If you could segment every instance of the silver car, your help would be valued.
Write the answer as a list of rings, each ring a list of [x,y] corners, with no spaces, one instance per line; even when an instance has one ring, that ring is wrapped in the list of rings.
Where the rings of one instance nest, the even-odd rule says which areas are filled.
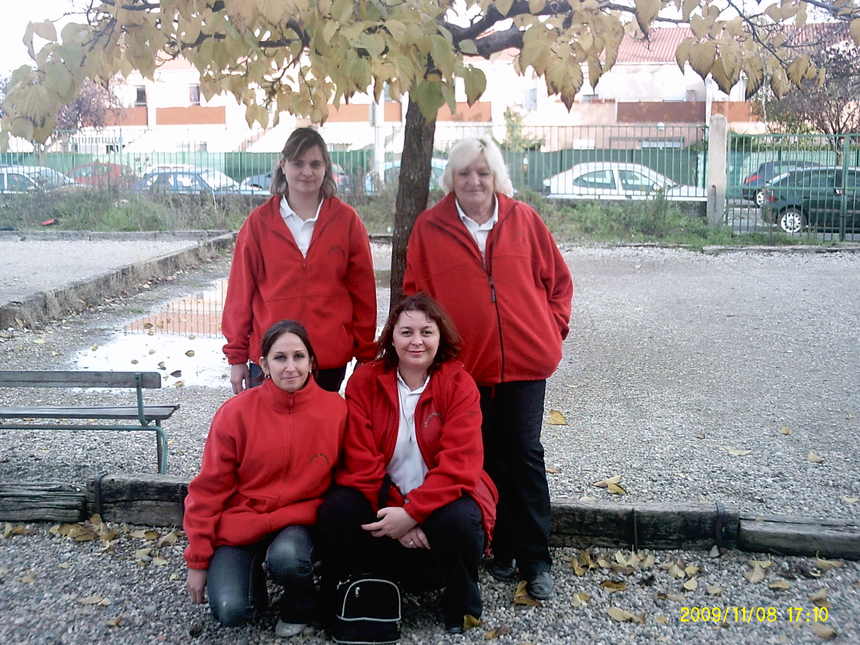
[[[689,185],[683,185],[641,164],[622,162],[604,162],[599,161],[576,164],[568,170],[543,180],[544,194],[547,198],[577,200],[642,200],[655,198],[661,192],[666,199],[674,201],[706,201],[705,189]]]

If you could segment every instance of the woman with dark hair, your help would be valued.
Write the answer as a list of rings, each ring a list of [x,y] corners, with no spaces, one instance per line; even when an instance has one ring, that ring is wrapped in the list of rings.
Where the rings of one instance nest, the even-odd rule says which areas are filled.
[[[512,198],[513,188],[499,148],[488,138],[464,138],[451,149],[443,178],[448,195],[417,218],[409,239],[403,293],[427,292],[447,309],[463,337],[463,363],[478,385],[481,399],[486,467],[499,490],[498,521],[492,546],[494,558],[488,569],[495,578],[511,582],[525,579],[528,594],[542,601],[552,596],[554,588],[548,542],[551,526],[551,509],[541,436],[546,381],[560,362],[563,342],[569,330],[573,284],[570,272],[553,238],[537,212],[525,203]]]
[[[273,174],[271,189],[273,197],[252,212],[239,231],[230,274],[222,321],[222,331],[226,339],[224,352],[230,365],[230,380],[234,394],[259,384],[263,378],[259,366],[249,361],[260,355],[260,341],[263,332],[275,321],[287,318],[301,321],[310,330],[319,353],[318,382],[323,389],[337,392],[344,377],[346,366],[354,356],[364,361],[373,358],[375,349],[376,313],[375,283],[367,231],[355,211],[336,197],[332,165],[324,140],[314,128],[297,128],[287,140]]]
[[[225,402],[215,414],[204,451],[200,473],[190,482],[185,503],[184,527],[189,543],[184,555],[188,566],[187,588],[194,603],[203,603],[206,587],[213,616],[223,625],[238,625],[252,618],[268,602],[263,568],[273,580],[284,587],[276,633],[287,638],[301,632],[317,611],[313,575],[315,533],[313,527],[324,494],[330,485],[346,423],[346,405],[338,394],[322,390],[315,382],[316,354],[306,331],[298,322],[286,320],[274,324],[263,336],[259,363],[264,375],[264,383]]]
[[[357,369],[347,384],[348,427],[334,487],[320,509],[318,525],[323,555],[323,582],[330,602],[335,584],[349,575],[370,573],[402,581],[407,587],[444,586],[444,621],[448,633],[462,633],[465,615],[481,617],[482,603],[478,580],[478,564],[494,523],[496,490],[482,466],[481,417],[478,393],[473,380],[455,359],[459,348],[459,337],[449,318],[435,302],[423,293],[405,299],[392,310],[380,339],[378,359]]]

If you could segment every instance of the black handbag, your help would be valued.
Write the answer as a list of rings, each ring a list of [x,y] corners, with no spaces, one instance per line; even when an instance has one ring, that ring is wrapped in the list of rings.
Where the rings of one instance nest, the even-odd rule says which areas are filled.
[[[401,593],[397,583],[386,579],[371,577],[349,579],[338,584],[336,596],[337,600],[334,623],[331,634],[334,642],[341,644],[394,644],[399,642],[400,636],[401,608]]]

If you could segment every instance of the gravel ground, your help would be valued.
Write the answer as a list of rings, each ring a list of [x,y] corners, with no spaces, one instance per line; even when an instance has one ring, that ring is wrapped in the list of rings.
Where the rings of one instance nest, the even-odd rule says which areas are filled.
[[[577,287],[571,333],[559,371],[549,382],[546,406],[564,414],[568,425],[545,425],[544,434],[552,495],[622,503],[717,501],[752,514],[791,513],[820,518],[856,519],[860,489],[857,440],[860,295],[860,256],[847,254],[794,256],[743,254],[708,256],[675,250],[566,248]],[[729,643],[791,643],[820,641],[803,615],[788,607],[814,608],[811,596],[825,588],[836,642],[860,642],[860,566],[849,561],[834,569],[811,558],[776,557],[729,551],[714,559],[704,552],[654,552],[654,566],[599,566],[579,577],[568,566],[574,549],[557,549],[555,571],[559,593],[554,600],[536,608],[512,606],[513,588],[484,578],[485,624],[454,641],[483,642],[489,636],[501,643],[674,642],[690,639]],[[8,526],[0,548],[0,638],[36,643],[123,642],[272,642],[272,613],[241,629],[217,629],[204,607],[189,606],[184,596],[181,539],[158,541],[120,525],[114,542],[73,540],[50,533],[47,525]],[[5,368],[73,369],[87,349],[111,344],[128,322],[160,308],[166,301],[208,288],[227,271],[228,259],[224,259],[34,332],[8,330],[0,334],[0,354]],[[81,483],[104,472],[154,472],[154,444],[149,433],[58,433],[10,431],[0,453],[0,481],[50,480]],[[199,387],[191,381],[183,388],[170,385],[147,399],[181,404],[181,410],[166,425],[171,444],[170,473],[190,478],[196,471],[211,414],[228,395],[228,387]],[[442,642],[433,597],[409,598],[404,642]],[[730,610],[724,625],[681,622],[682,607],[775,607],[774,621],[742,623],[749,612]],[[69,394],[50,390],[0,391],[0,402],[60,402]],[[590,484],[618,473],[628,494],[614,497]],[[698,566],[695,590],[681,589],[691,576],[676,578],[660,565]],[[606,611],[611,605],[644,617],[644,624],[615,622]],[[747,581],[753,559],[770,561],[762,582]],[[592,559],[618,564],[614,550],[593,550]],[[626,581],[628,589],[612,593],[599,585],[605,581]],[[198,349],[194,356],[210,365],[219,361]],[[591,595],[585,607],[576,607],[575,593]],[[124,357],[116,356],[115,369],[131,368]],[[104,395],[81,394],[77,400],[104,400]],[[789,583],[786,591],[769,587],[780,579]],[[162,357],[157,335],[152,357]],[[820,464],[809,461],[810,451],[824,459]],[[708,594],[708,587],[721,587],[720,595]]]

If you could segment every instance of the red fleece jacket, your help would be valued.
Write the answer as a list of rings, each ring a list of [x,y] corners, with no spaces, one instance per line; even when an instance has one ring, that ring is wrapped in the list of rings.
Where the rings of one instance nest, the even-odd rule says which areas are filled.
[[[230,365],[260,360],[262,335],[274,323],[283,319],[297,320],[307,328],[316,353],[319,369],[342,367],[355,356],[362,360],[370,360],[375,356],[376,306],[376,289],[367,231],[354,209],[335,197],[325,198],[315,225],[307,256],[303,257],[291,232],[280,214],[280,196],[274,196],[251,213],[238,233],[222,320],[222,331],[227,341],[224,352]]]
[[[475,383],[458,361],[442,364],[432,375],[416,406],[415,421],[417,443],[428,469],[423,484],[411,491],[405,500],[393,484],[388,491],[387,506],[401,506],[420,524],[435,510],[467,494],[473,497],[481,510],[486,539],[489,544],[494,523],[498,496],[495,486],[483,468],[480,401]],[[382,361],[374,361],[358,368],[347,383],[346,396],[349,415],[341,462],[335,476],[336,483],[357,489],[368,499],[374,510],[378,510],[380,492],[388,464],[394,453],[399,426],[399,403],[395,370],[386,368]]]
[[[408,243],[404,288],[406,295],[424,291],[437,300],[451,316],[464,342],[460,358],[477,383],[481,386],[513,381],[546,379],[553,373],[561,358],[561,345],[569,330],[573,284],[570,273],[550,233],[537,213],[528,205],[497,193],[499,205],[498,221],[488,235],[485,259],[457,214],[454,193],[450,194],[418,217]]]
[[[260,387],[247,390],[225,402],[214,416],[206,443],[200,472],[190,483],[185,501],[184,528],[190,542],[184,554],[188,567],[205,570],[216,547],[223,545],[247,545],[258,541],[265,535],[291,525],[313,525],[323,496],[331,483],[346,422],[346,404],[339,394],[323,391],[310,376],[307,385],[296,393],[284,392],[267,379]]]

